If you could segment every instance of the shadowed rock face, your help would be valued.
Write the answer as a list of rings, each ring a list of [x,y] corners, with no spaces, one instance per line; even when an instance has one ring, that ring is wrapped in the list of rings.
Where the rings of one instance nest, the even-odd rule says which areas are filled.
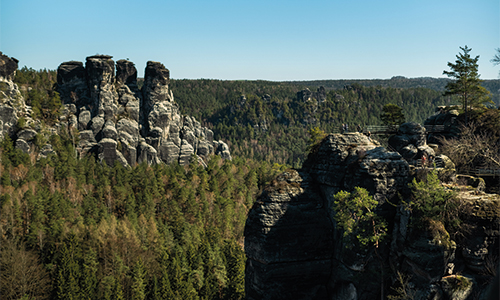
[[[356,272],[346,268],[344,264],[355,265],[359,262],[354,258],[347,256],[343,257],[345,253],[335,228],[332,208],[335,194],[341,190],[352,190],[356,186],[364,185],[379,203],[378,210],[380,214],[393,217],[395,213],[395,208],[387,204],[387,200],[394,201],[398,191],[404,190],[408,173],[408,164],[398,153],[389,152],[360,133],[344,134],[332,134],[326,137],[315,151],[310,155],[300,171],[290,170],[280,175],[266,188],[249,213],[245,229],[245,250],[248,258],[246,272],[246,290],[248,299],[329,299],[334,294],[342,295],[359,293],[364,290],[360,284],[351,278]]]
[[[333,244],[333,225],[328,216],[327,202],[320,195],[318,186],[311,186],[313,181],[308,174],[291,170],[280,175],[268,186],[249,213],[245,229],[245,250],[248,256],[246,271],[246,291],[248,299],[310,299],[327,297],[326,288],[330,276]]]
[[[133,85],[137,85],[137,70],[135,67],[134,63],[131,62],[127,60],[118,60],[116,63],[116,81],[120,84]]]
[[[5,55],[1,52],[0,53],[0,78],[2,78],[6,81],[12,81],[14,77],[16,71],[18,67],[18,60],[14,58],[11,58]]]
[[[382,281],[385,286],[384,295],[388,295],[390,285],[394,283],[395,277],[390,277],[398,272],[411,279],[410,283],[415,299],[445,299],[449,293],[449,281],[454,271],[473,279],[475,285],[467,293],[483,293],[488,266],[494,265],[494,253],[498,253],[500,197],[486,194],[480,195],[472,193],[464,200],[466,204],[460,217],[468,231],[463,234],[460,240],[455,241],[440,222],[425,224],[424,229],[409,226],[411,213],[402,206],[395,206],[401,199],[407,201],[409,197],[408,185],[411,172],[407,162],[398,152],[390,152],[357,133],[343,134],[330,134],[312,151],[301,170],[289,170],[281,174],[266,187],[249,212],[245,228],[245,250],[247,257],[246,276],[245,280],[247,299],[380,299]],[[388,236],[379,245],[376,256],[373,250],[348,248],[343,243],[342,232],[336,228],[333,208],[334,196],[339,190],[352,191],[357,185],[364,188],[379,202],[375,212],[386,219],[389,228]],[[381,264],[386,268],[382,277]]]
[[[110,55],[94,55],[86,58],[85,65],[81,62],[71,61],[62,63],[57,69],[57,90],[64,106],[59,122],[53,129],[54,134],[59,130],[78,130],[80,137],[77,151],[82,156],[88,153],[93,153],[102,161],[112,166],[117,160],[124,165],[132,165],[143,162],[150,164],[177,162],[181,164],[189,163],[193,154],[198,156],[198,161],[203,164],[203,159],[214,153],[218,153],[226,159],[231,159],[228,146],[221,141],[214,144],[213,133],[210,129],[201,126],[200,122],[191,117],[181,115],[177,104],[169,87],[169,71],[159,62],[148,62],[145,73],[145,81],[142,91],[137,88],[137,71],[133,63],[127,60],[120,60],[115,63]],[[13,137],[18,148],[25,152],[30,152],[35,138],[25,132],[14,137],[17,121],[21,115],[31,124],[37,123],[30,116],[30,112],[12,79],[17,68],[17,61],[0,53],[0,139],[7,133]],[[48,147],[44,150],[45,156],[52,147]]]

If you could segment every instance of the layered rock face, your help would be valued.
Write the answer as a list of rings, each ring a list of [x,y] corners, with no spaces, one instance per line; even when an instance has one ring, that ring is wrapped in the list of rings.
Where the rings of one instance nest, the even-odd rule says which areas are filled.
[[[13,136],[17,129],[17,122],[20,117],[24,117],[29,114],[29,108],[25,105],[24,100],[17,86],[12,81],[18,66],[18,60],[7,56],[0,52],[0,139],[3,139],[5,135]]]
[[[134,64],[127,60],[119,60],[115,63],[110,55],[94,55],[86,58],[86,62],[72,61],[62,63],[57,69],[57,89],[64,106],[58,123],[44,131],[54,134],[63,129],[73,136],[79,135],[79,142],[76,148],[81,157],[90,152],[111,166],[117,161],[126,166],[144,162],[151,164],[177,162],[181,164],[188,164],[194,154],[200,164],[205,164],[204,159],[213,153],[221,155],[225,159],[231,159],[229,148],[224,141],[214,141],[212,131],[203,126],[193,117],[181,115],[177,104],[169,87],[169,70],[159,62],[147,62],[143,89],[138,89],[137,78],[137,71]],[[15,141],[16,147],[27,153],[31,152],[35,137],[42,130],[40,122],[31,118],[31,108],[26,105],[17,85],[12,82],[19,62],[0,53],[0,140],[7,134]],[[40,152],[41,157],[53,152],[51,144],[46,144]],[[18,122],[22,116],[25,129],[19,131]]]
[[[245,231],[245,250],[247,254],[246,289],[248,299],[343,299],[331,295],[357,294],[370,286],[364,287],[351,278],[359,258],[351,257],[347,259],[336,232],[332,208],[335,194],[341,190],[351,190],[356,186],[361,185],[368,189],[379,203],[380,214],[391,216],[395,215],[395,209],[387,203],[397,196],[397,192],[403,190],[407,180],[408,164],[398,153],[389,152],[360,133],[350,133],[345,135],[335,134],[328,135],[319,146],[309,157],[300,171],[291,170],[281,175],[263,192],[249,213]]]
[[[414,160],[419,159],[424,155],[428,157],[436,155],[433,149],[427,145],[426,138],[426,129],[421,125],[417,123],[412,122],[408,122],[401,125],[398,130],[397,134],[392,136],[389,140],[389,145],[395,150],[401,154],[406,160],[410,162]]]
[[[67,109],[67,119],[76,118],[80,137],[79,151],[82,155],[91,151],[96,151],[99,158],[111,165],[117,160],[125,165],[133,165],[144,161],[150,164],[177,162],[181,164],[188,164],[192,155],[197,155],[200,162],[210,154],[216,152],[224,142],[219,141],[214,144],[212,131],[204,127],[192,117],[181,115],[177,104],[169,87],[169,70],[159,62],[147,62],[144,84],[141,91],[137,85],[137,70],[132,62],[125,60],[113,61],[111,56],[105,55],[87,56],[85,67],[81,62],[74,61],[62,63],[58,69],[58,90]],[[230,152],[219,151],[225,158],[230,159]]]
[[[469,295],[485,295],[486,285],[492,278],[496,264],[495,255],[498,251],[500,197],[471,191],[460,194],[464,204],[460,217],[466,230],[455,236],[450,235],[440,222],[431,222],[422,228],[409,225],[411,212],[398,204],[409,199],[409,183],[412,171],[406,159],[396,152],[391,152],[359,133],[330,134],[312,151],[301,170],[289,170],[278,176],[263,192],[249,212],[245,230],[245,249],[247,260],[245,285],[248,299],[379,299],[381,294],[396,293],[388,287],[397,285],[397,274],[401,274],[406,281],[405,291],[415,299],[465,299]],[[349,248],[344,245],[341,230],[336,227],[333,208],[334,196],[339,190],[352,191],[357,185],[364,188],[379,202],[375,212],[384,217],[388,224],[388,237],[379,244],[377,251],[364,249]],[[467,287],[456,291],[456,282],[472,282]]]

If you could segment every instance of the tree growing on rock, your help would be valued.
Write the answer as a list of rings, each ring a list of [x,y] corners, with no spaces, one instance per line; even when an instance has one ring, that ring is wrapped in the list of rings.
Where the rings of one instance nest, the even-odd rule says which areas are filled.
[[[335,219],[344,232],[344,237],[350,246],[357,242],[364,246],[374,245],[378,249],[379,242],[387,235],[387,225],[384,219],[376,214],[374,211],[378,203],[373,197],[369,195],[367,190],[360,187],[356,187],[354,192],[350,193],[345,191],[338,192],[334,197],[334,203]]]
[[[454,81],[450,81],[446,86],[444,95],[457,95],[459,98],[465,114],[465,123],[468,124],[468,113],[471,108],[482,107],[486,103],[492,103],[491,99],[488,96],[489,92],[483,87],[481,85],[482,80],[479,79],[480,75],[478,72],[478,63],[479,55],[474,58],[471,57],[470,52],[472,49],[466,46],[459,48],[463,51],[456,56],[457,59],[454,64],[450,62],[447,64],[451,71],[443,71],[444,74],[455,79]]]
[[[384,267],[383,260],[378,253],[379,243],[387,234],[387,225],[384,219],[375,213],[375,208],[379,203],[371,197],[366,189],[356,186],[354,192],[350,193],[345,191],[338,192],[334,197],[334,203],[335,219],[337,223],[343,230],[343,235],[349,249],[358,243],[364,247],[375,246],[375,253],[379,260],[380,264],[380,269],[381,299],[384,299]]]
[[[402,108],[397,105],[391,103],[384,105],[384,106],[382,110],[383,111],[380,117],[383,124],[389,126],[396,126],[401,124],[405,122],[405,116],[402,110]]]

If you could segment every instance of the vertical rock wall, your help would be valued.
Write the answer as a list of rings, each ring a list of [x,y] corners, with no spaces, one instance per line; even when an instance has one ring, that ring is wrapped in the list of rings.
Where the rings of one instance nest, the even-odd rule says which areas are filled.
[[[159,62],[147,62],[144,84],[141,91],[137,85],[137,71],[133,63],[127,60],[113,61],[111,56],[105,55],[88,56],[84,67],[81,62],[72,61],[63,63],[58,67],[58,90],[67,109],[69,119],[76,118],[77,128],[80,132],[80,142],[78,149],[81,155],[95,151],[100,159],[112,166],[116,160],[125,165],[132,165],[143,162],[150,164],[177,162],[181,164],[188,164],[192,155],[197,155],[200,161],[215,152],[230,160],[230,153],[224,142],[213,142],[213,131],[204,127],[192,117],[181,115],[177,104],[169,87],[169,70]]]
[[[396,274],[401,274],[406,282],[404,291],[410,299],[467,299],[468,294],[484,298],[487,284],[491,281],[498,263],[500,200],[498,195],[479,194],[475,191],[461,192],[462,206],[458,215],[464,230],[452,237],[441,222],[429,220],[429,224],[410,226],[411,212],[403,206],[396,206],[401,200],[408,201],[411,171],[407,160],[399,153],[389,151],[359,133],[328,135],[309,156],[299,171],[289,170],[280,175],[266,187],[249,212],[245,230],[245,249],[247,260],[245,284],[247,299],[322,299],[343,300],[380,299],[381,294],[399,296],[390,286],[399,287]],[[333,207],[334,195],[341,190],[351,191],[357,186],[365,188],[378,203],[375,212],[386,219],[388,226],[388,235],[378,246],[377,250],[371,249],[350,248],[343,244],[342,231],[336,227]],[[461,296],[457,298],[457,285],[461,282],[473,283],[459,290]]]

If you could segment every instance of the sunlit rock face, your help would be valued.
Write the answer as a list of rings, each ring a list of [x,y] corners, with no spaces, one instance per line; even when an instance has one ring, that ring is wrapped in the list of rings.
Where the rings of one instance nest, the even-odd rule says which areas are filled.
[[[227,145],[221,141],[214,144],[212,131],[204,127],[193,117],[180,115],[178,106],[169,87],[169,70],[159,62],[147,62],[143,87],[140,91],[137,84],[137,71],[134,64],[127,60],[119,60],[115,63],[110,55],[94,55],[86,58],[85,66],[80,62],[73,61],[62,63],[58,69],[58,90],[69,115],[63,120],[75,120],[75,128],[80,131],[80,140],[78,150],[81,156],[94,151],[100,160],[112,165],[116,160],[125,165],[132,165],[143,162],[150,164],[177,162],[181,164],[188,164],[193,154],[197,156],[201,164],[212,153],[219,154],[227,159],[231,158]]]
[[[31,118],[31,108],[27,106],[17,86],[13,81],[18,64],[17,60],[0,53],[0,140],[8,134],[14,141],[16,147],[26,153],[32,152],[36,134],[43,131],[52,134],[64,133],[74,137],[78,155],[82,157],[90,153],[111,166],[116,162],[129,166],[144,162],[148,164],[171,163],[188,164],[194,157],[200,164],[205,165],[205,161],[211,154],[216,154],[225,159],[231,159],[229,148],[225,142],[213,140],[213,132],[204,126],[193,117],[181,115],[173,94],[169,88],[170,72],[161,62],[147,62],[143,87],[139,90],[137,80],[137,70],[133,62],[126,60],[114,61],[110,55],[96,55],[87,57],[84,63],[77,61],[63,62],[57,69],[57,90],[63,105],[59,121],[51,127],[43,129],[40,121]],[[47,144],[41,148],[39,154],[44,157],[53,152],[51,144]],[[16,128],[21,117],[25,128]]]

